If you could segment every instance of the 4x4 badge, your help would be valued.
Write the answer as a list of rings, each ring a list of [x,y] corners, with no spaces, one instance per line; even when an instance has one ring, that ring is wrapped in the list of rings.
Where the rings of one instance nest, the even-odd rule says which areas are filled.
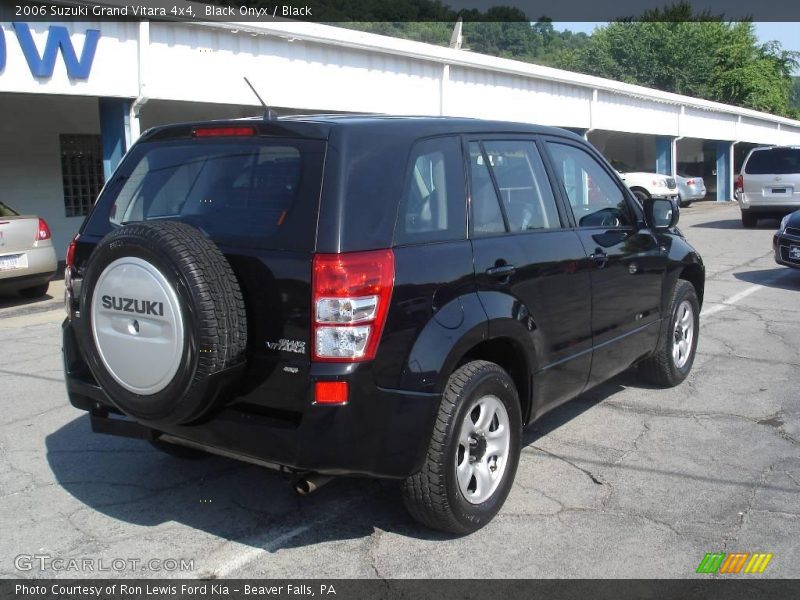
[[[305,350],[306,342],[281,338],[276,342],[266,341],[266,345],[267,349],[294,353],[305,354]]]

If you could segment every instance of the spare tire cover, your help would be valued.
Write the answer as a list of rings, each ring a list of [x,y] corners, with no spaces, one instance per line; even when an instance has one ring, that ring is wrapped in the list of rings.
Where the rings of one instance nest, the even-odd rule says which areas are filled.
[[[202,416],[217,403],[233,368],[244,363],[247,340],[246,312],[240,288],[231,266],[216,245],[196,228],[180,222],[156,221],[129,224],[115,230],[102,239],[92,254],[84,276],[81,294],[81,319],[77,328],[89,369],[114,405],[129,416],[156,423],[185,423]]]

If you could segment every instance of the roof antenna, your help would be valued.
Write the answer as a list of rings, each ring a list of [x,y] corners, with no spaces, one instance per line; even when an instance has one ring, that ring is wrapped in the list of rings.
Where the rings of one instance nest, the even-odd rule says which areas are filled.
[[[264,111],[263,119],[268,120],[272,120],[276,119],[276,115],[272,110],[265,102],[258,93],[247,77],[244,77],[244,80],[250,88],[263,107]]]

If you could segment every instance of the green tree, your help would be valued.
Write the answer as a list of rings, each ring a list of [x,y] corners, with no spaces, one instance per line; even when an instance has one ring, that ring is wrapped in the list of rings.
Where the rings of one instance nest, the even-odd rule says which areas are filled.
[[[707,12],[693,15],[689,3],[682,2],[669,7],[646,12],[638,20],[623,19],[596,30],[585,47],[563,57],[560,66],[590,74],[682,94],[704,98],[784,115],[791,115],[792,71],[797,65],[798,54],[783,50],[777,42],[759,45],[751,22],[725,22],[722,15],[715,16]]]

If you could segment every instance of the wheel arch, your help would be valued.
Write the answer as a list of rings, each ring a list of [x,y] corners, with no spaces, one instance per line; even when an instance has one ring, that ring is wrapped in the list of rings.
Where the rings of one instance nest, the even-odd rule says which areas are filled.
[[[453,370],[473,360],[483,360],[495,363],[504,369],[514,381],[519,398],[523,424],[527,423],[532,410],[531,375],[530,363],[527,359],[527,354],[523,346],[511,337],[497,337],[482,341],[468,349],[455,363]],[[449,377],[450,373],[445,376]]]
[[[684,267],[679,274],[678,279],[687,281],[692,284],[695,289],[700,307],[702,308],[703,302],[705,278],[704,269],[698,263],[691,263]]]

